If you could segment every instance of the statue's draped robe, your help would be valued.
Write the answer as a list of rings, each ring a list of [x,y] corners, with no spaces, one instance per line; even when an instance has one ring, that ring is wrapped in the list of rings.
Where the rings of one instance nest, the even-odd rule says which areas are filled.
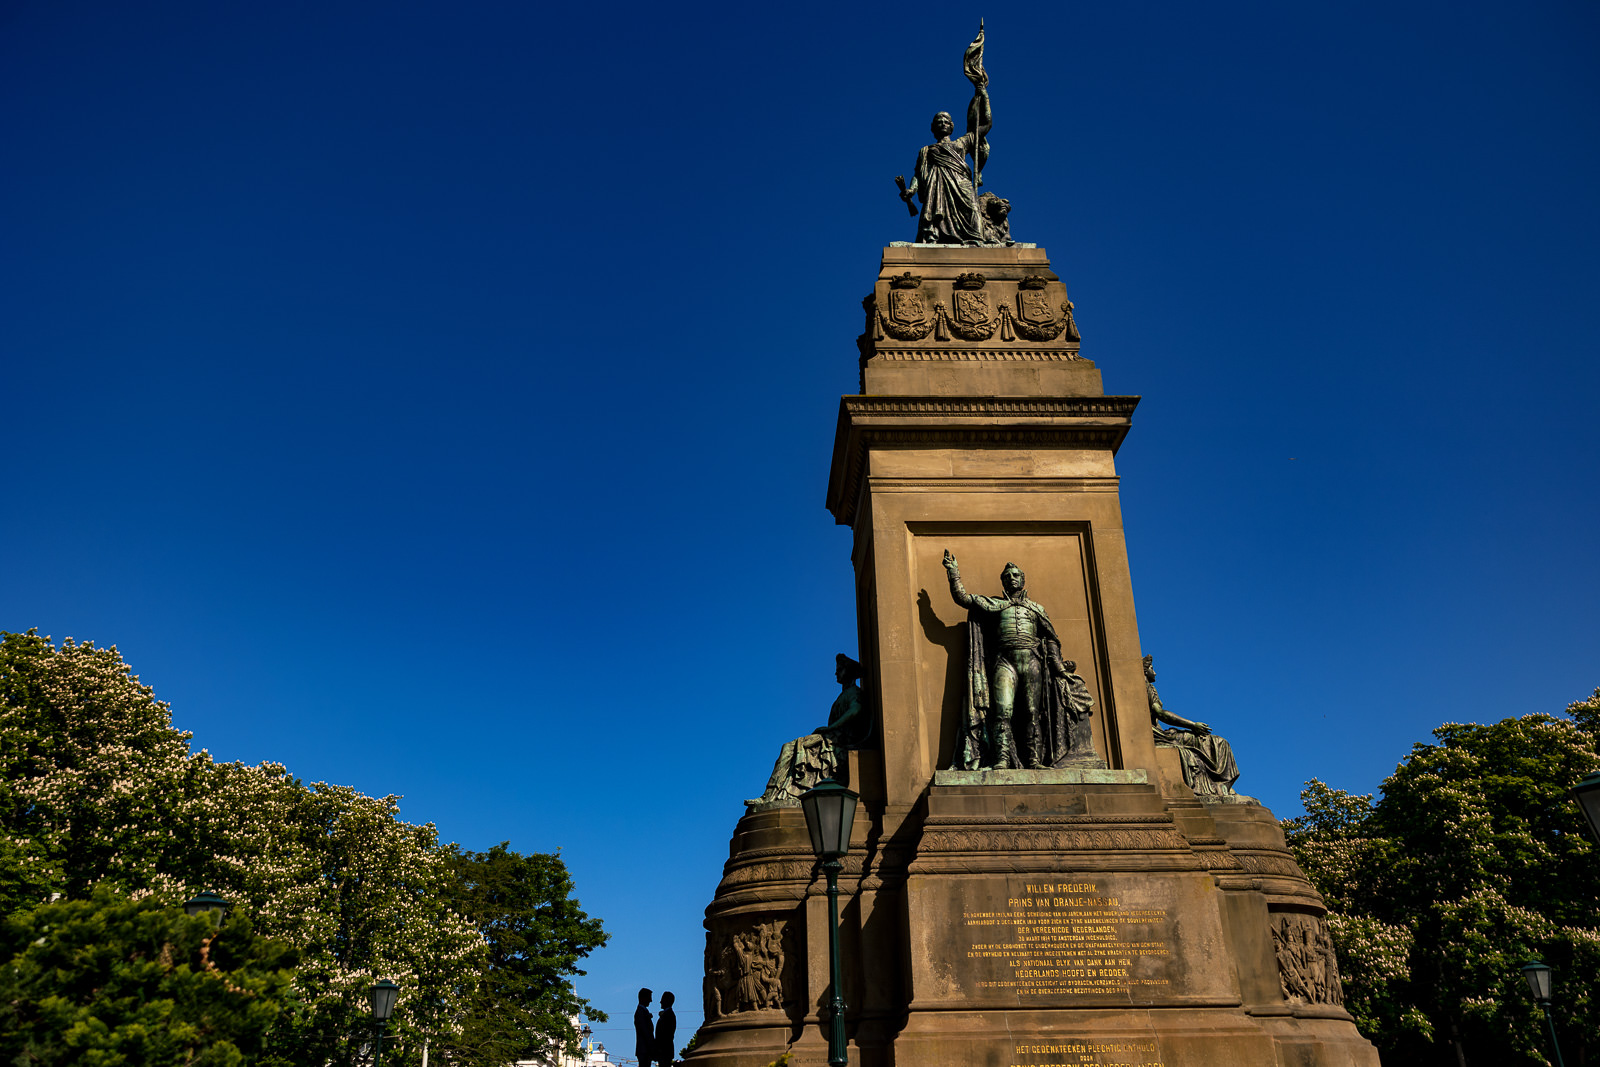
[[[1199,796],[1229,794],[1240,773],[1229,742],[1213,733],[1203,736],[1188,730],[1166,730],[1160,724],[1160,715],[1166,714],[1154,684],[1147,683],[1149,707],[1151,711],[1155,746],[1178,750],[1186,784]]]
[[[828,725],[820,730],[785,743],[776,762],[767,787],[758,803],[780,806],[797,806],[799,797],[823,779],[835,776],[842,751],[865,744],[871,732],[871,721],[862,706],[860,688],[852,684],[843,688],[831,707]]]
[[[965,158],[978,138],[973,133],[920,148],[915,172],[918,193],[922,202],[917,241],[923,243],[979,244],[986,240],[978,218],[971,174]]]
[[[1097,761],[1092,745],[1089,718],[1094,701],[1081,677],[1067,671],[1062,659],[1059,639],[1043,607],[1025,596],[1017,600],[969,594],[967,687],[965,696],[963,726],[952,766],[962,770],[987,766],[1016,769],[1025,765],[1015,743],[1018,715],[1032,715],[1038,717],[1038,733],[1043,749],[1039,756],[1044,767],[1059,767],[1071,762]],[[1042,708],[1013,708],[1013,724],[1003,752],[991,752],[996,735],[991,718],[991,685],[998,646],[990,629],[1006,606],[1018,606],[1035,614],[1040,642],[1032,654],[1040,658]]]

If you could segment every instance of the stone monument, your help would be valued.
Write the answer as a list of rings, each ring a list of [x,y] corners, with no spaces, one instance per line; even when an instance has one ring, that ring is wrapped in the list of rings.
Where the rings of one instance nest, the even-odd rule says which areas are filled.
[[[860,393],[841,397],[827,498],[829,512],[852,530],[860,662],[859,711],[872,719],[863,743],[834,746],[834,775],[861,795],[844,876],[840,938],[849,1062],[867,1067],[1201,1067],[1378,1067],[1378,1056],[1345,1012],[1322,900],[1295,863],[1270,811],[1233,791],[1233,751],[1207,727],[1162,708],[1139,641],[1114,461],[1139,397],[1104,394],[1099,368],[1081,354],[1073,303],[1043,250],[980,226],[978,184],[991,122],[980,35],[963,60],[976,94],[959,144],[940,125],[905,199],[923,198],[917,240],[885,247],[859,342]],[[794,1067],[825,1064],[829,985],[827,899],[799,808],[756,800],[736,825],[722,879],[706,912],[705,1021],[687,1062],[695,1067],[764,1067],[787,1052]],[[974,159],[963,193],[952,163]],[[922,172],[939,148],[936,192]]]

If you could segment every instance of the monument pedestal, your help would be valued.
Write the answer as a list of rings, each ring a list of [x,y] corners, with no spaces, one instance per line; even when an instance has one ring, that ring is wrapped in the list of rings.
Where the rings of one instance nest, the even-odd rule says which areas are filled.
[[[1113,460],[1139,398],[1102,395],[1099,370],[1082,358],[1068,294],[1038,248],[888,247],[860,338],[862,394],[842,398],[827,503],[837,521],[852,527],[863,694],[878,715],[878,748],[850,753],[845,776],[862,797],[842,884],[841,946],[850,1059],[864,1067],[1269,1064],[1285,1067],[1377,1067],[1377,1056],[1345,1012],[1322,900],[1287,853],[1276,819],[1258,804],[1202,802],[1185,783],[1176,751],[1154,744]],[[794,1065],[826,1063],[827,906],[798,808],[749,813],[737,826],[723,880],[707,912],[706,1023],[689,1062],[699,1067],[765,1067],[787,1050]],[[968,612],[953,600],[943,560],[953,553],[970,593],[998,593],[1001,566],[1014,561],[1094,702],[1088,735],[1094,748],[1051,770],[955,770],[970,699]]]

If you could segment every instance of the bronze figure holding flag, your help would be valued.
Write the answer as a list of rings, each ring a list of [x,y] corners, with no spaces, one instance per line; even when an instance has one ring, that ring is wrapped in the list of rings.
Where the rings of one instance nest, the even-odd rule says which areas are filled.
[[[964,54],[964,73],[975,89],[967,111],[966,134],[952,139],[955,125],[949,112],[938,112],[930,126],[936,142],[919,150],[914,177],[908,185],[902,176],[895,178],[908,207],[914,194],[921,202],[917,243],[957,244],[968,245],[1003,243],[980,212],[977,189],[982,183],[981,171],[988,157],[987,134],[992,124],[987,75],[983,67],[984,34],[981,19],[979,33]],[[970,170],[967,161],[969,155],[974,162]]]

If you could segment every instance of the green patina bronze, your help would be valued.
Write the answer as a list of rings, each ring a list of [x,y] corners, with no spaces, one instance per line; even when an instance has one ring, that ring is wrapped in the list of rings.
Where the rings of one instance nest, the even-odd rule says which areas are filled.
[[[972,595],[964,589],[956,558],[946,550],[943,559],[954,601],[968,612],[968,669],[962,728],[953,762],[954,769],[1040,769],[1080,766],[1105,767],[1093,749],[1089,720],[1094,702],[1073,661],[1062,659],[1060,640],[1043,607],[1027,597],[1024,572],[1014,563],[1007,563],[1001,575],[1002,597]]]
[[[788,742],[783,746],[763,795],[745,802],[748,809],[757,811],[780,807],[798,807],[800,796],[824,779],[837,778],[842,752],[866,745],[871,735],[871,719],[863,703],[861,691],[856,683],[862,673],[860,663],[840,652],[836,657],[836,679],[842,690],[831,706],[828,722],[807,735]]]

